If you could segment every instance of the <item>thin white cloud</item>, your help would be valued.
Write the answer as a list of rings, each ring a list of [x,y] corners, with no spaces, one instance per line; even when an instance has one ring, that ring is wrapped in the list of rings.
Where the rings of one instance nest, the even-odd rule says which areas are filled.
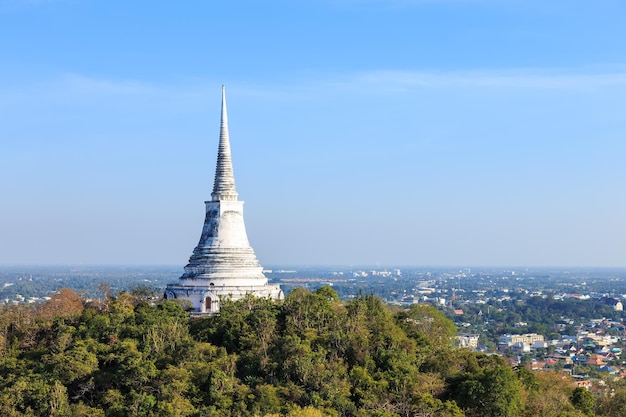
[[[481,88],[495,91],[538,90],[591,91],[626,86],[626,70],[619,69],[603,71],[536,69],[486,71],[458,71],[454,72],[430,71],[375,70],[351,74],[317,74],[305,76],[295,76],[290,80],[277,85],[273,82],[252,84],[231,80],[233,90],[242,95],[272,97],[279,100],[299,98],[318,97],[327,95],[357,93],[361,94],[402,93],[426,89],[444,89],[448,90]],[[77,74],[65,74],[60,76],[30,84],[0,86],[0,105],[13,106],[20,103],[68,103],[99,99],[105,100],[110,99],[119,100],[123,106],[125,100],[135,103],[146,102],[156,106],[160,102],[170,107],[173,103],[187,107],[200,103],[204,105],[209,97],[219,89],[219,82],[207,79],[195,79],[182,83],[153,83],[135,80],[124,80],[94,77]]]
[[[604,71],[535,69],[480,71],[417,71],[383,70],[367,71],[349,74],[308,74],[304,76],[297,76],[277,84],[272,83],[251,85],[238,85],[238,92],[243,95],[262,96],[266,99],[279,101],[292,100],[326,99],[330,97],[351,95],[360,97],[381,95],[408,94],[439,90],[443,92],[481,91],[505,94],[522,92],[564,92],[583,93],[601,91],[605,92],[626,87],[626,70],[614,69]]]
[[[25,10],[50,4],[59,3],[67,3],[81,1],[79,0],[0,0],[0,13],[17,12]]]
[[[323,2],[334,5],[338,7],[374,7],[390,9],[403,9],[409,7],[416,7],[426,5],[438,4],[447,5],[481,5],[502,6],[524,4],[522,0],[320,0]]]
[[[230,92],[236,90],[239,95],[250,96],[279,101],[316,99],[338,95],[352,94],[357,95],[400,94],[428,90],[448,90],[446,91],[480,89],[502,93],[523,91],[554,91],[589,92],[626,87],[626,68],[614,67],[610,68],[594,69],[519,69],[456,71],[416,71],[394,70],[376,70],[351,73],[313,73],[294,75],[290,78],[284,78],[278,83],[271,81],[251,84],[247,81],[240,82],[233,80]],[[214,83],[201,80],[203,93],[211,93]]]
[[[558,89],[584,90],[601,88],[607,86],[626,85],[626,72],[588,73],[561,73],[549,70],[507,70],[509,71],[483,72],[422,72],[400,71],[375,71],[363,73],[356,76],[355,82],[359,84],[384,85],[397,88],[426,87],[432,88],[443,87],[478,87],[511,88]]]
[[[185,85],[171,85],[152,83],[135,80],[123,80],[108,78],[101,78],[72,73],[57,76],[31,83],[13,84],[6,86],[0,85],[0,106],[14,107],[21,104],[35,103],[44,105],[49,104],[72,104],[105,102],[113,100],[120,106],[127,106],[142,103],[149,106],[175,106],[188,107],[196,104],[200,101],[205,102],[211,83],[200,81]]]
[[[0,5],[9,6],[36,6],[45,4],[56,3],[65,3],[76,2],[80,0],[0,0]]]
[[[66,74],[59,80],[59,84],[78,94],[121,95],[153,94],[158,91],[155,86],[137,81],[101,79],[77,74]]]

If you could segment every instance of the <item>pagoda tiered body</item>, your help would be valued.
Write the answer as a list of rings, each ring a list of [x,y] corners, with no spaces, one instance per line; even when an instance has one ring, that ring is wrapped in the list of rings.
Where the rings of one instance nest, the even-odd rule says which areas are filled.
[[[164,295],[169,299],[182,299],[191,301],[195,313],[206,314],[214,314],[219,312],[221,301],[225,299],[238,300],[249,294],[259,297],[282,299],[283,295],[279,285],[270,285],[248,240],[243,217],[243,201],[239,201],[235,185],[231,156],[224,86],[222,88],[222,107],[219,146],[214,184],[211,201],[206,201],[206,215],[200,240],[193,252],[183,274],[177,284],[168,284]]]

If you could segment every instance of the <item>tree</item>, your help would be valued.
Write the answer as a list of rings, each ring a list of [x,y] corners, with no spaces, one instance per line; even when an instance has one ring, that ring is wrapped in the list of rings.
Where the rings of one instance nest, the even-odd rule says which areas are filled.
[[[444,349],[450,349],[452,346],[452,341],[456,333],[456,327],[454,323],[446,317],[441,311],[430,305],[417,304],[412,306],[409,310],[402,311],[396,314],[396,321],[401,325],[408,335],[422,345],[427,346],[433,351],[439,352]]]
[[[574,407],[579,410],[583,412],[586,416],[593,416],[594,412],[595,400],[593,395],[590,391],[583,387],[576,387],[571,396],[571,401]]]
[[[71,411],[71,415],[74,417],[105,417],[105,412],[101,409],[92,407],[85,404],[81,402],[70,405]]]
[[[144,284],[135,284],[130,290],[130,294],[134,299],[136,304],[143,303],[147,303],[157,299],[160,294],[160,292],[156,287]]]
[[[52,296],[50,300],[40,305],[38,313],[40,317],[48,320],[52,320],[56,317],[72,317],[79,316],[82,312],[84,308],[83,302],[81,297],[68,288],[61,288]]]
[[[414,404],[411,408],[411,416],[418,417],[465,417],[462,411],[454,401],[442,401],[428,394],[424,394],[417,397]]]
[[[522,408],[521,389],[519,381],[513,372],[499,357],[481,357],[479,361],[480,369],[476,372],[465,372],[453,379],[451,390],[452,397],[465,412],[468,417],[510,417],[519,416]]]
[[[78,341],[72,348],[64,352],[53,355],[50,362],[52,369],[52,375],[65,384],[69,384],[76,380],[87,376],[98,370],[98,359],[95,353],[89,350],[88,345],[83,341]]]
[[[111,347],[111,351],[104,358],[104,366],[103,372],[99,374],[99,380],[100,384],[106,386],[112,383],[116,386],[124,389],[128,391],[132,389],[139,390],[153,380],[157,373],[156,367],[152,361],[145,360],[143,354],[138,350],[136,341],[132,339],[126,339],[117,342]]]
[[[610,394],[599,397],[597,402],[598,410],[598,415],[605,417],[620,417],[626,415],[626,387],[622,386],[614,388]]]
[[[518,377],[526,389],[526,401],[524,415],[531,417],[537,416],[548,417],[562,417],[563,412],[574,412],[574,408],[570,400],[572,392],[572,387],[574,382],[572,378],[563,372],[532,372],[522,367],[518,372]]]
[[[329,286],[322,286],[316,290],[316,294],[317,294],[325,298],[329,301],[332,302],[339,301],[340,299],[338,294],[336,290]]]
[[[320,333],[326,331],[330,323],[333,322],[334,311],[331,306],[331,299],[335,296],[327,290],[322,290],[321,293],[312,293],[308,290],[299,288],[292,291],[285,299],[283,305],[283,316],[287,326],[286,331],[290,332],[292,331],[300,336],[304,336],[308,329],[313,329]]]
[[[191,373],[188,369],[171,366],[159,372],[154,385],[158,393],[157,397],[158,401],[156,408],[156,414],[161,417],[184,417],[190,415],[196,411],[190,400],[187,397],[188,393],[193,392],[193,387],[191,384]]]
[[[298,407],[287,413],[286,417],[331,417],[331,415],[324,412],[314,407],[308,406],[302,408]]]

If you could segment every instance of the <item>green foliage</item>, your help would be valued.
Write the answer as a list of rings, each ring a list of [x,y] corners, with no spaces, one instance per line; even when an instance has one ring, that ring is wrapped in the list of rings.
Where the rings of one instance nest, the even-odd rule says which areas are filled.
[[[316,294],[326,298],[328,300],[326,301],[335,302],[341,300],[336,290],[329,286],[324,286],[322,287],[321,287],[316,290]]]
[[[452,382],[451,398],[464,409],[468,417],[508,417],[518,416],[522,408],[520,385],[518,380],[512,370],[498,357],[479,357],[479,370],[462,372]]]
[[[593,395],[590,391],[583,387],[578,387],[574,389],[571,397],[571,401],[574,407],[579,410],[583,412],[586,416],[593,416],[594,412],[595,400]]]
[[[106,290],[102,301],[79,305],[70,293],[60,298],[73,308],[71,315],[50,307],[42,313],[27,306],[0,308],[0,416],[79,416],[102,417],[143,416],[224,416],[296,416],[389,417],[420,416],[450,417],[540,415],[547,416],[574,415],[588,409],[585,394],[575,394],[570,381],[552,380],[522,369],[515,373],[500,359],[453,348],[454,324],[434,307],[417,305],[407,310],[391,311],[377,296],[365,295],[344,304],[331,287],[323,287],[315,292],[297,288],[281,303],[249,296],[236,302],[223,300],[220,315],[190,319],[181,305],[164,299],[152,304],[154,294],[143,287],[115,297]],[[600,398],[598,405],[608,416],[619,415],[621,391],[617,391],[612,402]],[[555,401],[544,400],[544,392]]]
[[[90,349],[89,341],[79,341],[65,352],[56,354],[51,357],[48,365],[51,369],[51,375],[58,380],[67,385],[79,379],[84,378],[97,371],[99,366],[98,358],[95,352]]]
[[[536,416],[549,417],[568,417],[581,416],[582,414],[575,409],[571,403],[570,399],[574,384],[573,378],[562,372],[550,371],[532,372],[524,368],[520,368],[517,373],[519,379],[526,391],[526,397],[524,411],[524,416],[532,417]]]
[[[457,332],[456,327],[453,322],[446,318],[445,315],[434,307],[429,305],[419,305],[414,305],[408,310],[402,311],[396,315],[396,320],[404,329],[409,336],[417,341],[420,345],[427,346],[436,351],[439,351],[451,348],[453,339]]]
[[[130,290],[130,294],[134,297],[136,303],[144,303],[158,298],[161,292],[158,288],[141,283],[137,283],[132,286]]]
[[[597,405],[599,416],[608,417],[620,417],[626,415],[626,387],[622,386],[614,388],[610,394],[598,398]]]

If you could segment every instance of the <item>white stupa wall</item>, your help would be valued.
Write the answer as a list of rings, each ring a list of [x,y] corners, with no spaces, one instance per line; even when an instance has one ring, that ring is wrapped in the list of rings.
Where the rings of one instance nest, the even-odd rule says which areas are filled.
[[[243,215],[243,201],[206,201],[206,219],[199,245],[220,248],[251,248],[247,236]]]

